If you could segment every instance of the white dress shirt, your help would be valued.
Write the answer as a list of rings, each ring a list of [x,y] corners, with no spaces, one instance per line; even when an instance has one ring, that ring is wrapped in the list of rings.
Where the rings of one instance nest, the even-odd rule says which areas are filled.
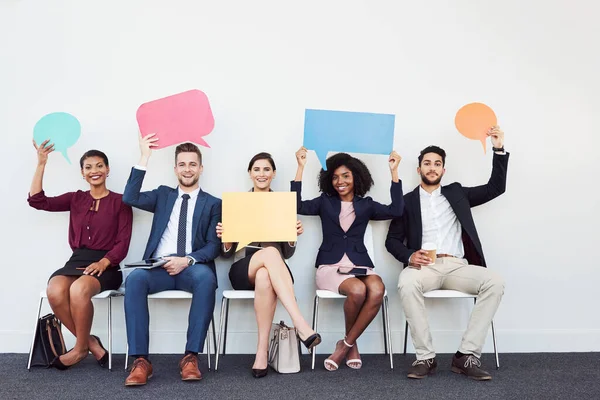
[[[448,254],[460,258],[464,258],[464,249],[462,239],[462,227],[448,200],[441,194],[441,186],[430,194],[421,187],[419,188],[422,224],[422,243],[435,243],[437,247],[437,254]]]
[[[181,207],[183,201],[182,197],[184,193],[179,186],[178,189],[178,197],[174,204],[167,226],[163,234],[156,250],[153,256],[158,257],[177,255],[177,241],[179,222]],[[188,193],[190,197],[188,200],[188,204],[186,220],[186,247],[185,251],[186,255],[192,252],[192,230],[193,216],[196,202],[200,189],[198,188],[192,192]],[[144,166],[135,165],[134,168],[141,170],[146,170]]]

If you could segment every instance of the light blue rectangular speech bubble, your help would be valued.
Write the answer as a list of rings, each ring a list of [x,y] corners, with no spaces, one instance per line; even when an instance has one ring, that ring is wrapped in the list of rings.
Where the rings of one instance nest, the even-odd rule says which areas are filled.
[[[393,148],[395,115],[358,112],[335,111],[327,110],[305,109],[304,138],[303,146],[310,150],[315,150],[323,168],[326,169],[326,159],[329,151],[374,154],[389,154]]]

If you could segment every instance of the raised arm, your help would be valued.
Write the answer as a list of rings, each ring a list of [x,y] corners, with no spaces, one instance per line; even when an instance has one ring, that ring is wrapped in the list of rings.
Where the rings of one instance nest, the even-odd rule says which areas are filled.
[[[220,251],[220,255],[224,258],[230,258],[236,251],[238,243],[237,242],[234,242],[230,243],[222,243],[222,245]],[[222,241],[222,236],[224,231],[223,228],[222,222],[218,222],[216,226],[216,234],[220,241],[221,239]]]
[[[295,180],[291,182],[291,191],[295,192],[297,197],[297,213],[303,215],[319,215],[321,203],[321,196],[311,200],[302,201],[301,195],[302,183],[302,177],[307,158],[307,150],[305,147],[301,147],[296,153],[296,157],[298,166]]]
[[[128,205],[150,212],[154,212],[158,196],[157,190],[145,192],[141,192],[141,188],[150,156],[152,152],[152,147],[157,146],[158,139],[153,137],[156,134],[150,134],[145,137],[139,136],[139,143],[141,156],[137,165],[133,167],[123,193],[123,202]]]
[[[390,191],[392,201],[390,205],[384,205],[377,202],[373,201],[372,213],[370,218],[374,220],[384,220],[402,216],[404,208],[404,201],[402,189],[402,184],[398,176],[398,167],[401,160],[401,156],[397,152],[393,151],[389,157],[388,163],[392,179]]]
[[[493,126],[488,133],[494,149],[502,149],[502,151],[494,151],[493,164],[491,176],[487,183],[483,185],[472,187],[465,187],[463,188],[469,201],[470,206],[473,207],[483,204],[497,197],[505,192],[506,186],[508,159],[510,154],[504,151],[504,132],[497,126]]]
[[[47,197],[44,192],[43,187],[43,177],[48,156],[54,149],[53,144],[48,145],[49,140],[47,140],[38,145],[33,140],[33,144],[37,152],[38,161],[30,189],[28,198],[28,202],[31,207],[41,210],[57,212],[70,210],[71,201],[74,195],[74,192],[69,192],[56,197]]]

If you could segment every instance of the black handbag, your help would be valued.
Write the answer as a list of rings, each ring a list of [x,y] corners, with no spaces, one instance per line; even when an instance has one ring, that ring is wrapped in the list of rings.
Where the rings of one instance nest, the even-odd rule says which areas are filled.
[[[50,367],[54,358],[66,353],[64,340],[61,329],[61,322],[51,313],[40,318],[37,325],[32,353],[32,359],[31,366],[39,366]]]

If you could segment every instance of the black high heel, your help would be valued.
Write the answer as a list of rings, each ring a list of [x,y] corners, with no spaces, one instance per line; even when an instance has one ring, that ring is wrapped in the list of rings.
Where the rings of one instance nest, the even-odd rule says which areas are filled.
[[[109,355],[107,350],[104,347],[99,337],[95,335],[90,335],[90,336],[95,338],[100,346],[105,352],[105,354],[101,357],[102,358],[97,360],[98,364],[103,368],[105,368],[108,362]]]
[[[71,365],[67,365],[63,364],[60,360],[60,356],[58,356],[54,358],[51,363],[51,366],[59,370],[66,370],[81,362],[85,357],[80,360],[77,362]]]
[[[304,340],[301,339],[299,335],[297,336],[300,340],[309,351],[314,347],[321,343],[321,338],[320,334],[316,333],[315,333],[310,336]]]
[[[268,365],[266,368],[262,369],[252,369],[252,374],[254,378],[262,378],[268,375]]]

